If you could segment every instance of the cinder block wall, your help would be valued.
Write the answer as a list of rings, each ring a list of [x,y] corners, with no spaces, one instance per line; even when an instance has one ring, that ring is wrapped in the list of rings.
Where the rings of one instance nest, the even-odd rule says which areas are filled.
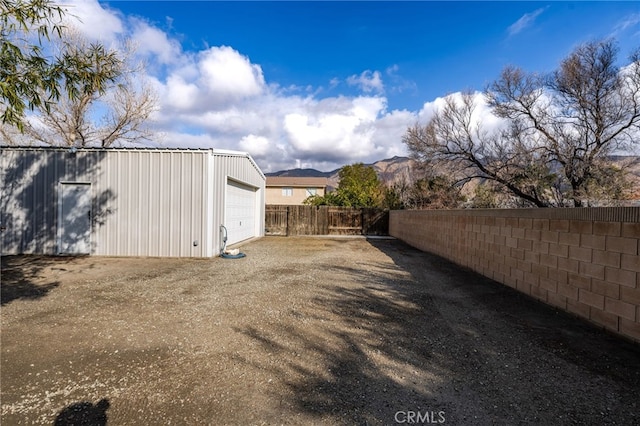
[[[421,250],[436,254],[540,300],[589,320],[603,327],[640,342],[640,206],[615,208],[543,209],[419,211],[392,211],[390,215],[390,234]]]

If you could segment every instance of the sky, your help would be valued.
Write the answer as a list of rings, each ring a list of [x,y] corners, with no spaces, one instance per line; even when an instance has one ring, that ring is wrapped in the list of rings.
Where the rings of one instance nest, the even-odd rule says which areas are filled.
[[[157,134],[150,146],[229,149],[248,152],[265,173],[299,167],[327,171],[358,162],[370,163],[398,155],[409,155],[401,139],[410,125],[426,123],[446,95],[468,90],[481,92],[509,64],[534,72],[551,72],[577,45],[598,39],[613,37],[619,42],[621,66],[633,49],[640,47],[640,2],[549,1],[545,2],[425,1],[391,2],[295,1],[126,1],[60,0],[74,17],[74,25],[89,38],[114,46],[129,38],[137,45],[136,53],[147,65],[140,79],[153,87],[158,97],[158,108],[150,124]]]

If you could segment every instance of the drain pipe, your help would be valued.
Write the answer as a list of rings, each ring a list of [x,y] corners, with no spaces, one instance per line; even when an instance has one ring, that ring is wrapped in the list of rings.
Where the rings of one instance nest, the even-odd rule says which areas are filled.
[[[226,245],[228,237],[227,229],[224,225],[220,225],[220,229],[221,239],[222,243],[220,251],[220,257],[230,259],[236,259],[245,257],[246,255],[242,253],[237,249],[231,250],[226,250]]]

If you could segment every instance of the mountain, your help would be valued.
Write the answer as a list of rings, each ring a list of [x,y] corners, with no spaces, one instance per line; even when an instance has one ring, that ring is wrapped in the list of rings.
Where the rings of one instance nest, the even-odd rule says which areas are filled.
[[[315,169],[306,168],[304,169],[292,169],[273,172],[265,173],[265,176],[282,177],[329,177],[338,171],[326,172],[319,171]]]
[[[371,164],[364,164],[374,168],[381,180],[386,183],[393,183],[398,182],[404,179],[407,182],[411,182],[417,171],[418,166],[416,161],[407,157],[394,156],[395,157],[378,161]],[[332,171],[326,172],[306,168],[308,169],[292,169],[268,173],[265,173],[266,176],[306,177],[324,177],[328,178],[329,187],[338,187],[340,168]]]
[[[395,156],[395,157],[374,162],[375,163],[365,165],[373,167],[381,181],[388,184],[400,183],[402,182],[411,185],[418,179],[424,176],[424,171],[422,171],[416,161],[408,157]],[[612,161],[620,166],[626,165],[630,173],[630,177],[632,184],[632,199],[636,200],[640,200],[640,156],[628,155],[611,156]],[[328,178],[328,186],[331,188],[337,188],[339,181],[339,169],[327,172],[324,172],[313,169],[292,169],[270,173],[266,173],[267,176],[313,177],[324,177]],[[478,182],[477,179],[466,186],[466,191],[471,194]]]
[[[376,171],[380,180],[386,183],[395,183],[403,180],[406,182],[412,182],[418,174],[420,174],[418,163],[414,160],[408,157],[402,157],[396,156],[392,158],[378,161],[372,164],[370,164]]]

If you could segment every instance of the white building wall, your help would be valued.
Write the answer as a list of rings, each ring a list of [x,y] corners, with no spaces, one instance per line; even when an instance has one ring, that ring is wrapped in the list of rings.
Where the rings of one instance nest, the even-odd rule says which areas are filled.
[[[225,204],[227,196],[226,191],[226,184],[230,179],[245,185],[256,189],[256,211],[258,216],[256,220],[256,236],[264,236],[265,207],[264,203],[265,183],[265,177],[253,160],[244,156],[233,153],[218,151],[214,151],[213,158],[213,180],[215,183],[213,195],[213,219],[214,227],[213,232],[214,256],[218,253],[222,245],[222,239],[219,226],[225,224]]]
[[[98,153],[81,152],[73,155],[66,150],[16,149],[0,148],[0,224],[6,228],[0,237],[2,254],[57,254],[58,182],[88,182],[93,181],[98,162],[103,158]]]
[[[67,149],[27,148],[2,148],[0,155],[0,182],[2,186],[2,200],[0,204],[0,220],[7,229],[2,236],[3,254],[33,253],[56,254],[57,210],[58,197],[56,187],[59,181],[74,181],[91,182],[93,199],[92,254],[124,256],[212,257],[218,254],[221,244],[219,227],[224,221],[224,200],[227,177],[256,187],[258,213],[256,235],[264,236],[264,176],[248,154],[210,150],[85,149],[72,153]]]
[[[207,239],[203,237],[206,231],[207,151],[157,150],[110,151],[100,168],[101,175],[96,177],[96,195],[101,194],[109,201],[99,209],[104,223],[96,223],[94,229],[96,244],[94,253],[100,255],[190,257],[206,257],[208,252]]]

